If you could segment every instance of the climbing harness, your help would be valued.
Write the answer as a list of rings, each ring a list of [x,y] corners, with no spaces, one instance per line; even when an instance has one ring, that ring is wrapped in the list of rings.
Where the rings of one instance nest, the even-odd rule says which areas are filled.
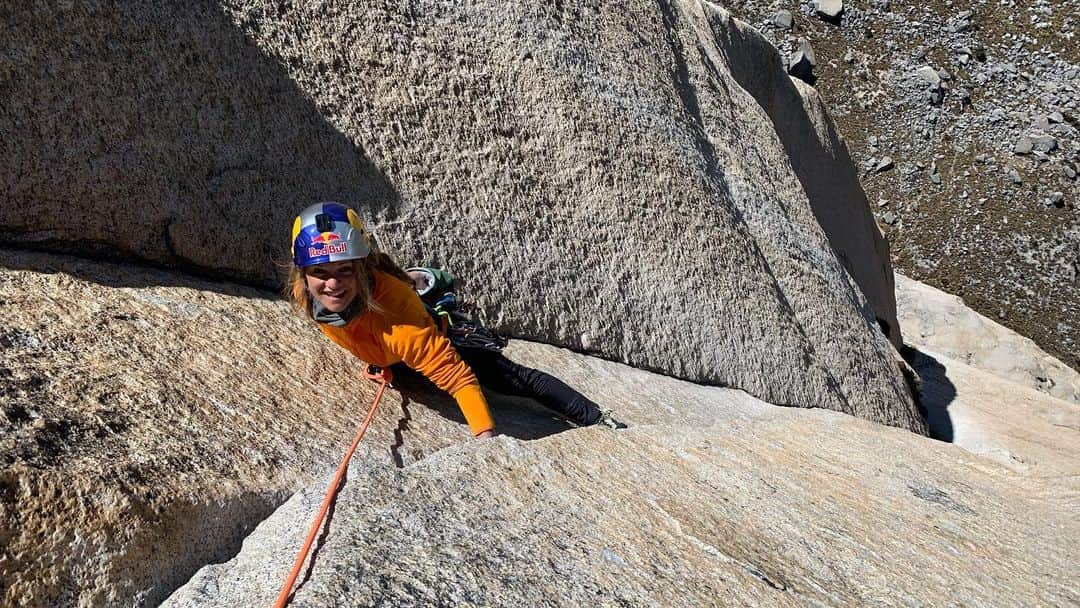
[[[416,288],[417,293],[429,314],[435,322],[441,333],[445,335],[456,348],[484,349],[497,352],[502,350],[508,343],[508,339],[485,327],[475,318],[463,312],[463,302],[454,291],[455,279],[452,273],[442,269],[418,266],[406,269]]]
[[[379,386],[369,411],[358,433],[344,457],[329,488],[318,514],[298,555],[291,571],[273,608],[283,608],[288,604],[293,586],[306,560],[312,545],[322,525],[329,508],[333,503],[343,483],[349,462],[359,443],[372,420],[385,389],[392,381],[392,375],[389,369],[379,368],[368,364],[363,374],[366,378],[378,382]]]

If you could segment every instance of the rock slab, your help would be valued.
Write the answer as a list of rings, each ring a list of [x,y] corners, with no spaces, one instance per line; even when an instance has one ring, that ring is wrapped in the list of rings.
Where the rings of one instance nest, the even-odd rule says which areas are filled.
[[[991,604],[996,606],[1067,605],[1079,599],[1069,564],[1075,563],[1080,529],[1074,517],[1076,482],[1010,479],[1009,471],[950,446],[827,411],[776,410],[751,420],[719,420],[711,427],[641,426],[620,432],[584,428],[529,443],[507,438],[447,449],[410,468],[392,471],[357,465],[339,499],[334,520],[305,583],[295,592],[295,606],[378,605],[576,606],[601,605],[694,607],[708,605],[770,606]],[[164,603],[166,607],[269,604],[300,543],[299,532],[319,507],[317,490],[298,494],[254,532],[235,559],[206,569]]]

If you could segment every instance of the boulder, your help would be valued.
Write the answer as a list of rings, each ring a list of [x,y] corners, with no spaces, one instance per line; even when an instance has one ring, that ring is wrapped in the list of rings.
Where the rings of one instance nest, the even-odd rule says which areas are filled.
[[[816,62],[815,56],[809,41],[803,39],[799,39],[798,47],[788,60],[787,72],[792,76],[801,80],[812,84],[815,78],[813,72]]]
[[[777,27],[786,30],[790,30],[793,26],[793,16],[791,12],[787,10],[780,10],[775,13],[770,21]]]
[[[421,12],[383,6],[281,4],[264,0],[239,0],[210,5],[64,5],[40,11],[29,5],[13,8],[4,42],[5,106],[0,154],[12,160],[0,169],[0,236],[20,246],[132,258],[264,285],[275,282],[275,262],[287,258],[288,230],[295,212],[313,201],[333,199],[359,207],[386,248],[402,262],[435,260],[476,284],[477,306],[501,330],[697,381],[740,387],[769,402],[836,409],[922,432],[924,428],[893,355],[866,296],[852,280],[817,221],[806,189],[769,115],[733,76],[730,58],[766,47],[749,32],[735,41],[747,47],[718,47],[715,33],[735,23],[725,11],[708,2],[623,4],[617,12],[592,2],[572,7],[440,2]],[[777,69],[759,75],[755,90],[792,86],[776,58]],[[866,262],[887,272],[888,257]]]
[[[816,0],[816,11],[818,15],[827,20],[835,20],[839,18],[844,8],[842,0]]]

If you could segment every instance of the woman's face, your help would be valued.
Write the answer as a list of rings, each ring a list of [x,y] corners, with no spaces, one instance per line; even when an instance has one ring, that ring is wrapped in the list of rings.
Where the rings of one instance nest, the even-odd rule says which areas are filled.
[[[353,261],[341,261],[312,266],[306,269],[305,278],[308,291],[324,308],[332,312],[339,313],[347,308],[357,294],[357,278]]]

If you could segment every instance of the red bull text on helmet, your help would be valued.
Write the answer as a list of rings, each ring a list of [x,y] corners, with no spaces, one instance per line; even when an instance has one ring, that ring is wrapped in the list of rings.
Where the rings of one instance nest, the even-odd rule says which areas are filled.
[[[337,203],[327,202],[310,206],[295,218],[292,233],[294,263],[299,267],[305,267],[317,264],[363,258],[369,253],[370,249],[362,222],[356,212]]]

